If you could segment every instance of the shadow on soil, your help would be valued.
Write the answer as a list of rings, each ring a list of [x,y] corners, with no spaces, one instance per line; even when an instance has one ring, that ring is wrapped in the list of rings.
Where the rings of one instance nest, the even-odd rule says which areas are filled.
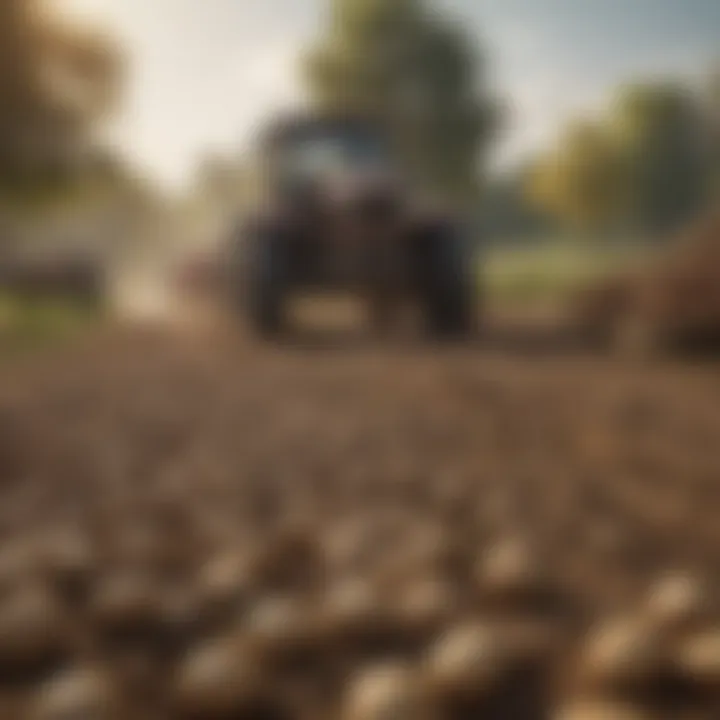
[[[294,329],[271,341],[276,346],[292,350],[338,352],[376,348],[384,348],[416,350],[423,349],[457,349],[493,352],[524,357],[546,357],[576,355],[591,355],[598,350],[580,331],[567,326],[541,326],[530,323],[511,324],[498,322],[489,324],[471,335],[460,338],[431,338],[418,333],[390,333],[383,335],[360,329],[313,329],[302,328]]]

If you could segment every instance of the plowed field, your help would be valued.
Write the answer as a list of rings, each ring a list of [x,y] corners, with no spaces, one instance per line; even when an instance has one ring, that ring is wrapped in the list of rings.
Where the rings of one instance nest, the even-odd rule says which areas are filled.
[[[210,333],[179,337],[152,331],[121,331],[5,368],[0,383],[0,718],[61,720],[336,718],[344,720],[494,718],[696,718],[720,718],[720,374],[716,366],[678,363],[631,364],[574,351],[555,340],[508,333],[480,346],[434,348],[405,342],[319,342],[272,347]]]

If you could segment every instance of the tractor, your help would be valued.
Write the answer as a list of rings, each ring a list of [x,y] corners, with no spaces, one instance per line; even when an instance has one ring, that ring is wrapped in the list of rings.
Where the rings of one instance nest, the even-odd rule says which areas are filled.
[[[363,117],[305,115],[283,118],[271,124],[260,137],[259,154],[263,190],[257,204],[234,231],[225,267],[230,270],[228,287],[233,308],[248,321],[251,330],[263,337],[278,337],[289,325],[288,305],[297,293],[349,293],[361,300],[373,327],[381,333],[394,327],[401,307],[414,306],[423,326],[434,338],[466,337],[475,327],[476,301],[471,247],[458,219],[452,213],[433,206],[413,184],[400,161],[399,153],[380,123]]]

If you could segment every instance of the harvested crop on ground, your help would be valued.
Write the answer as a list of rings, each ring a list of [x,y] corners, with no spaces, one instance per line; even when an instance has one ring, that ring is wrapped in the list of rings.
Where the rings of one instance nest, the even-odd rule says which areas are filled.
[[[647,354],[670,350],[717,350],[720,346],[720,211],[714,210],[692,225],[652,262],[641,269],[614,276],[583,290],[573,299],[576,306],[575,313],[582,324],[595,335],[610,341],[621,350]]]
[[[483,348],[335,342],[270,347],[222,334],[184,337],[149,330],[113,332],[4,369],[0,389],[0,718],[20,720],[83,718],[122,720],[405,720],[651,718],[710,720],[720,717],[720,452],[720,382],[714,368],[663,363],[651,367],[566,352],[489,343]]]

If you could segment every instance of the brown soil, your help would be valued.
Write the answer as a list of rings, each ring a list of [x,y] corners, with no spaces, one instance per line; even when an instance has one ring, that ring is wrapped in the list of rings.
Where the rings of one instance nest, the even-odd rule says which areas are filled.
[[[645,267],[611,277],[582,290],[573,300],[573,311],[580,323],[597,336],[624,344],[622,328],[633,327],[633,336],[642,335],[647,349],[704,352],[717,351],[720,346],[720,211],[716,207],[689,227]]]
[[[546,331],[497,330],[479,346],[429,347],[412,343],[314,337],[275,348],[224,335],[167,336],[153,330],[119,331],[5,370],[0,381],[0,718],[339,718],[420,718],[413,710],[382,715],[383,687],[365,701],[353,680],[370,665],[402,662],[424,696],[428,718],[550,718],[579,693],[590,710],[556,717],[626,717],[598,705],[609,697],[642,713],[628,717],[719,718],[720,648],[685,655],[709,661],[711,670],[680,670],[683,644],[720,628],[720,376],[716,366],[666,363],[648,366],[591,356]],[[671,660],[650,686],[619,693],[576,677],[589,629],[621,612],[643,622]],[[472,623],[495,628],[542,626],[549,637],[535,671],[479,655],[463,666],[449,647],[437,662],[427,658],[440,633],[452,627],[461,636]],[[679,573],[702,599],[667,612],[684,616],[681,637],[653,618],[647,589],[668,573]],[[95,714],[60,714],[66,706],[92,708]],[[470,647],[483,633],[467,630]]]

